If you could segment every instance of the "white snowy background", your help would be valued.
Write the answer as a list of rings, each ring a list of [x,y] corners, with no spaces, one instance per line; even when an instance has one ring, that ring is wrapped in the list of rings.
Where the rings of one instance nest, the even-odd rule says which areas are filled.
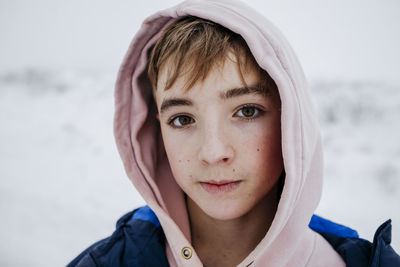
[[[91,243],[111,234],[117,219],[126,212],[144,203],[125,175],[112,136],[113,86],[118,66],[133,36],[143,19],[159,9],[171,6],[180,1],[148,1],[42,0],[0,0],[0,266],[63,266]],[[317,106],[325,145],[325,180],[323,196],[317,213],[358,230],[361,237],[372,240],[375,229],[389,217],[393,220],[393,247],[400,252],[400,54],[400,3],[396,0],[369,1],[353,0],[319,1],[315,0],[293,1],[261,1],[246,1],[271,19],[285,34],[298,54],[310,82]]]

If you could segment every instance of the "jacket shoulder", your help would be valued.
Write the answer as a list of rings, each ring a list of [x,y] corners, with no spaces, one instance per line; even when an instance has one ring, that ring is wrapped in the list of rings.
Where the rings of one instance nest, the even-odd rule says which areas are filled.
[[[119,219],[116,225],[116,229],[112,235],[95,243],[85,250],[66,266],[73,267],[111,266],[115,267],[124,266],[169,266],[165,252],[165,236],[158,220],[155,214],[147,205],[126,214]]]
[[[388,220],[379,227],[375,234],[373,243],[363,239],[359,238],[358,233],[354,230],[350,228],[333,222],[316,215],[314,215],[311,220],[309,227],[324,237],[343,259],[348,267],[362,267],[366,266],[373,267],[389,267],[400,266],[400,257],[393,249],[390,245],[391,241],[391,220]]]

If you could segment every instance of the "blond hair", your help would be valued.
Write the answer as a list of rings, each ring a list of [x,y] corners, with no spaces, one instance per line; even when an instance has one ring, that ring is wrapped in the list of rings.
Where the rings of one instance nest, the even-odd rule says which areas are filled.
[[[227,58],[229,54],[233,54],[238,65],[241,80],[245,84],[243,76],[243,70],[247,71],[254,70],[259,74],[260,82],[267,91],[277,91],[276,85],[267,72],[259,67],[244,39],[238,34],[218,24],[208,20],[192,16],[188,16],[180,19],[170,24],[163,32],[151,51],[148,68],[148,75],[154,90],[157,90],[159,74],[168,61],[167,78],[164,90],[170,89],[179,77],[184,76],[187,78],[184,90],[188,90],[198,81],[204,81],[212,67],[218,64],[223,64]]]

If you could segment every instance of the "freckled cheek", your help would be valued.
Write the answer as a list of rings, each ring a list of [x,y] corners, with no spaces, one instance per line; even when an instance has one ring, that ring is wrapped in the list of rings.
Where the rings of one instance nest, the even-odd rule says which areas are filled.
[[[164,144],[170,166],[173,174],[178,183],[182,185],[183,183],[187,182],[188,178],[192,178],[192,169],[191,167],[194,161],[193,159],[193,155],[191,155],[190,150],[187,145],[173,141],[169,142],[169,140],[164,140]]]
[[[282,156],[281,149],[280,135],[276,133],[270,134],[257,135],[250,138],[245,142],[241,143],[243,144],[241,150],[242,150],[248,164],[252,168],[257,172],[268,167],[268,168],[274,165],[280,165],[281,160]]]
[[[186,167],[187,163],[191,162],[189,161],[191,160],[187,160],[187,158],[185,154],[181,151],[178,149],[170,149],[166,148],[168,159],[172,169],[180,169]]]

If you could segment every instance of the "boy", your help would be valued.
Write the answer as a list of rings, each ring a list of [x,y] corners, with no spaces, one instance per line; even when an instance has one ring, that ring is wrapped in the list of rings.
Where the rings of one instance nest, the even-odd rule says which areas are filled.
[[[276,29],[262,17],[238,1],[188,1],[171,9],[163,11],[147,19],[134,40],[122,64],[116,86],[115,137],[128,175],[149,206],[124,215],[117,223],[117,229],[112,236],[95,244],[76,258],[69,266],[346,266],[396,266],[400,260],[390,246],[390,222],[386,222],[377,233],[374,245],[357,237],[354,231],[312,215],[320,199],[322,180],[322,149],[318,128],[303,73],[289,45]]]

